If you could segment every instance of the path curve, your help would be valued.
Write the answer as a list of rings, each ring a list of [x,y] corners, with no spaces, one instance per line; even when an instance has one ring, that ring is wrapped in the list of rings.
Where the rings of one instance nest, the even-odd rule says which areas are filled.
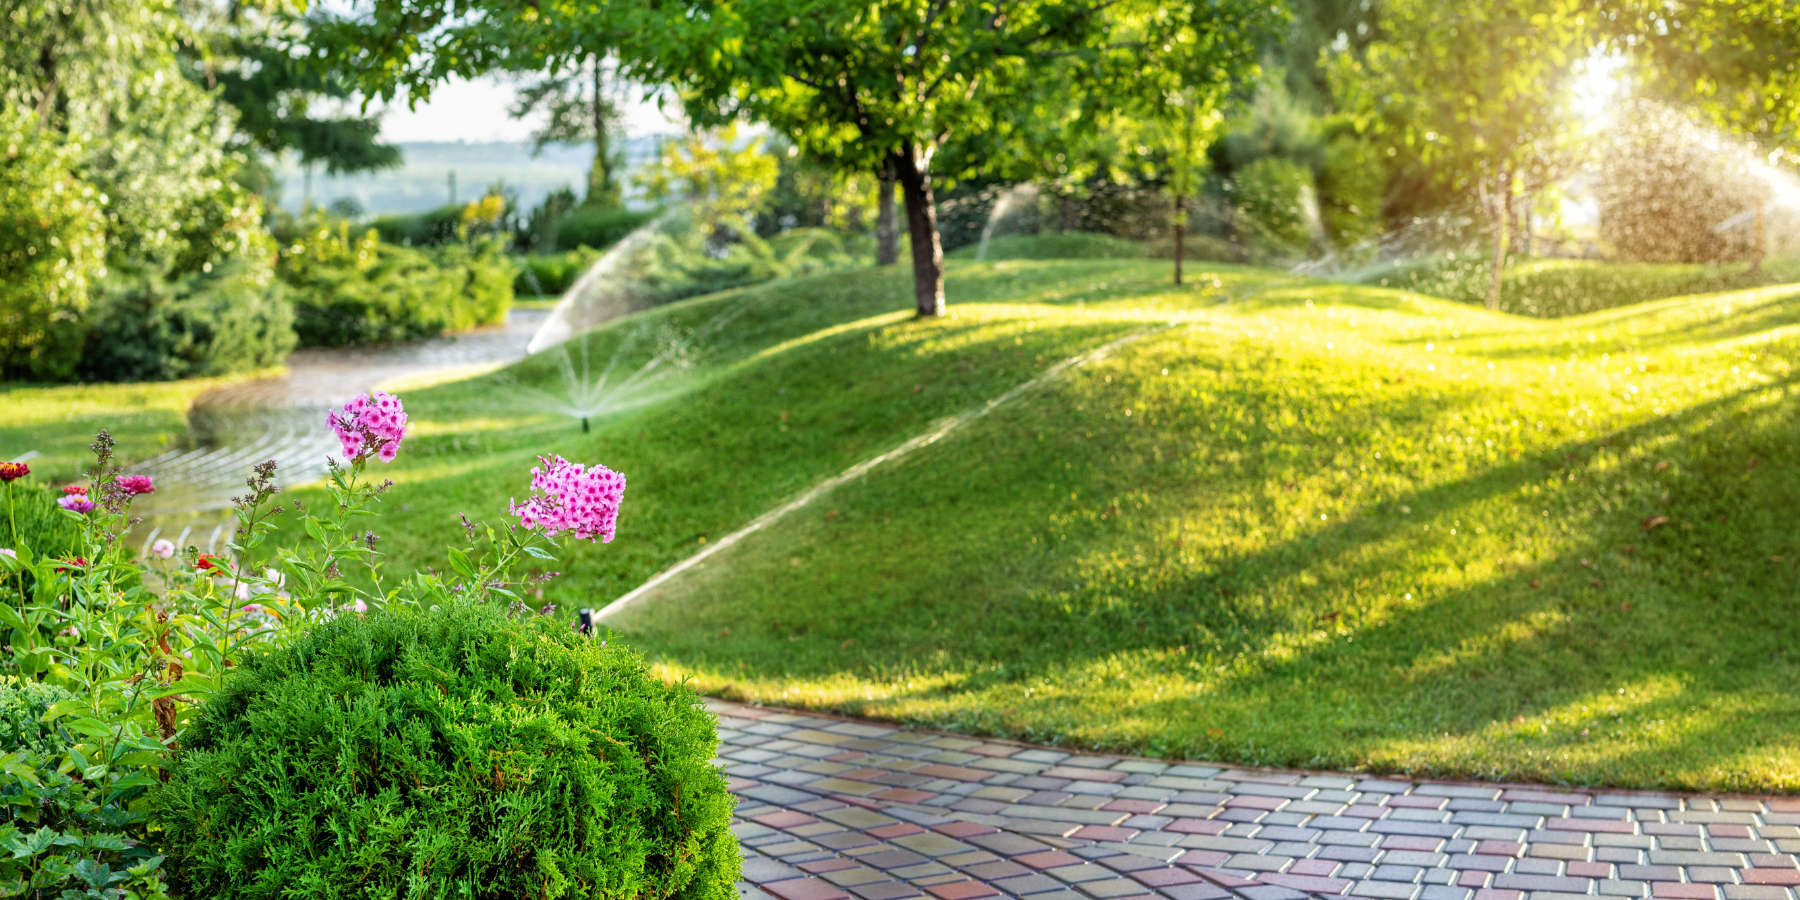
[[[984,897],[1029,897],[1039,900],[1282,898],[1346,896],[1423,900],[1547,900],[1579,896],[1793,900],[1800,881],[1800,798],[1696,795],[1403,779],[1259,769],[1086,754],[711,699],[706,704],[719,717],[720,761],[739,802],[734,827],[744,850],[744,895],[755,900],[967,900]]]
[[[549,314],[543,309],[513,309],[504,324],[426,340],[372,347],[302,349],[289,356],[284,374],[225,385],[200,395],[189,411],[189,445],[134,464],[131,471],[154,476],[158,489],[134,507],[149,523],[138,532],[145,547],[161,535],[214,552],[227,538],[231,498],[244,492],[244,480],[252,466],[267,459],[277,459],[279,483],[286,486],[324,478],[326,456],[340,452],[336,440],[323,421],[327,410],[352,396],[404,379],[468,374],[523,358],[528,341]]]

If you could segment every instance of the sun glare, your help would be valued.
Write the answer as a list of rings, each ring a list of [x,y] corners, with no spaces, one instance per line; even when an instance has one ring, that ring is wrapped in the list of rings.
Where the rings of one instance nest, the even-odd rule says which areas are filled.
[[[1629,93],[1625,58],[1617,54],[1595,52],[1578,65],[1571,89],[1571,97],[1574,110],[1582,120],[1591,123],[1604,121],[1614,113],[1617,105]]]

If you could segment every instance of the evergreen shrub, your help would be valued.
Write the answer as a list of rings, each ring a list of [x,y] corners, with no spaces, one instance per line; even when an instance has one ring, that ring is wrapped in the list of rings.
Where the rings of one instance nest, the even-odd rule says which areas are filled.
[[[661,897],[718,900],[734,897],[740,859],[730,825],[732,801],[713,759],[717,741],[713,720],[691,689],[658,681],[636,655],[537,616],[515,621],[494,607],[455,603],[451,607],[398,606],[321,625],[278,650],[248,658],[197,716],[153,805],[180,889],[194,897],[517,898]]]

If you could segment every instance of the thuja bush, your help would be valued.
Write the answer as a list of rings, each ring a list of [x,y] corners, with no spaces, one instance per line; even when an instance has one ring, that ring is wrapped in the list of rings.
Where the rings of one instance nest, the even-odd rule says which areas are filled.
[[[176,860],[175,881],[193,897],[732,897],[738,865],[726,786],[711,761],[717,741],[710,716],[689,689],[655,680],[637,656],[526,612],[516,621],[493,607],[463,605],[434,610],[406,606],[325,624],[281,650],[252,657],[201,713],[154,804]]]

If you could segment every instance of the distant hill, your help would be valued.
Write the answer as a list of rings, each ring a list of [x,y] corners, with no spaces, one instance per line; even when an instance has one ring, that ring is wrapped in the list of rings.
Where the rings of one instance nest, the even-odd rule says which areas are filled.
[[[528,209],[538,204],[550,192],[566,186],[582,193],[593,155],[591,145],[549,145],[534,157],[529,141],[496,141],[492,142],[413,142],[399,144],[404,162],[399,168],[375,173],[332,176],[316,170],[311,177],[310,198],[315,205],[327,205],[346,198],[354,201],[369,215],[423,211],[452,201],[468,202],[497,182],[516,192],[521,208]],[[294,160],[284,160],[278,167],[281,206],[293,212],[302,209],[308,197],[308,178]],[[629,138],[623,149],[627,200],[637,192],[628,177],[655,156],[664,134]]]

